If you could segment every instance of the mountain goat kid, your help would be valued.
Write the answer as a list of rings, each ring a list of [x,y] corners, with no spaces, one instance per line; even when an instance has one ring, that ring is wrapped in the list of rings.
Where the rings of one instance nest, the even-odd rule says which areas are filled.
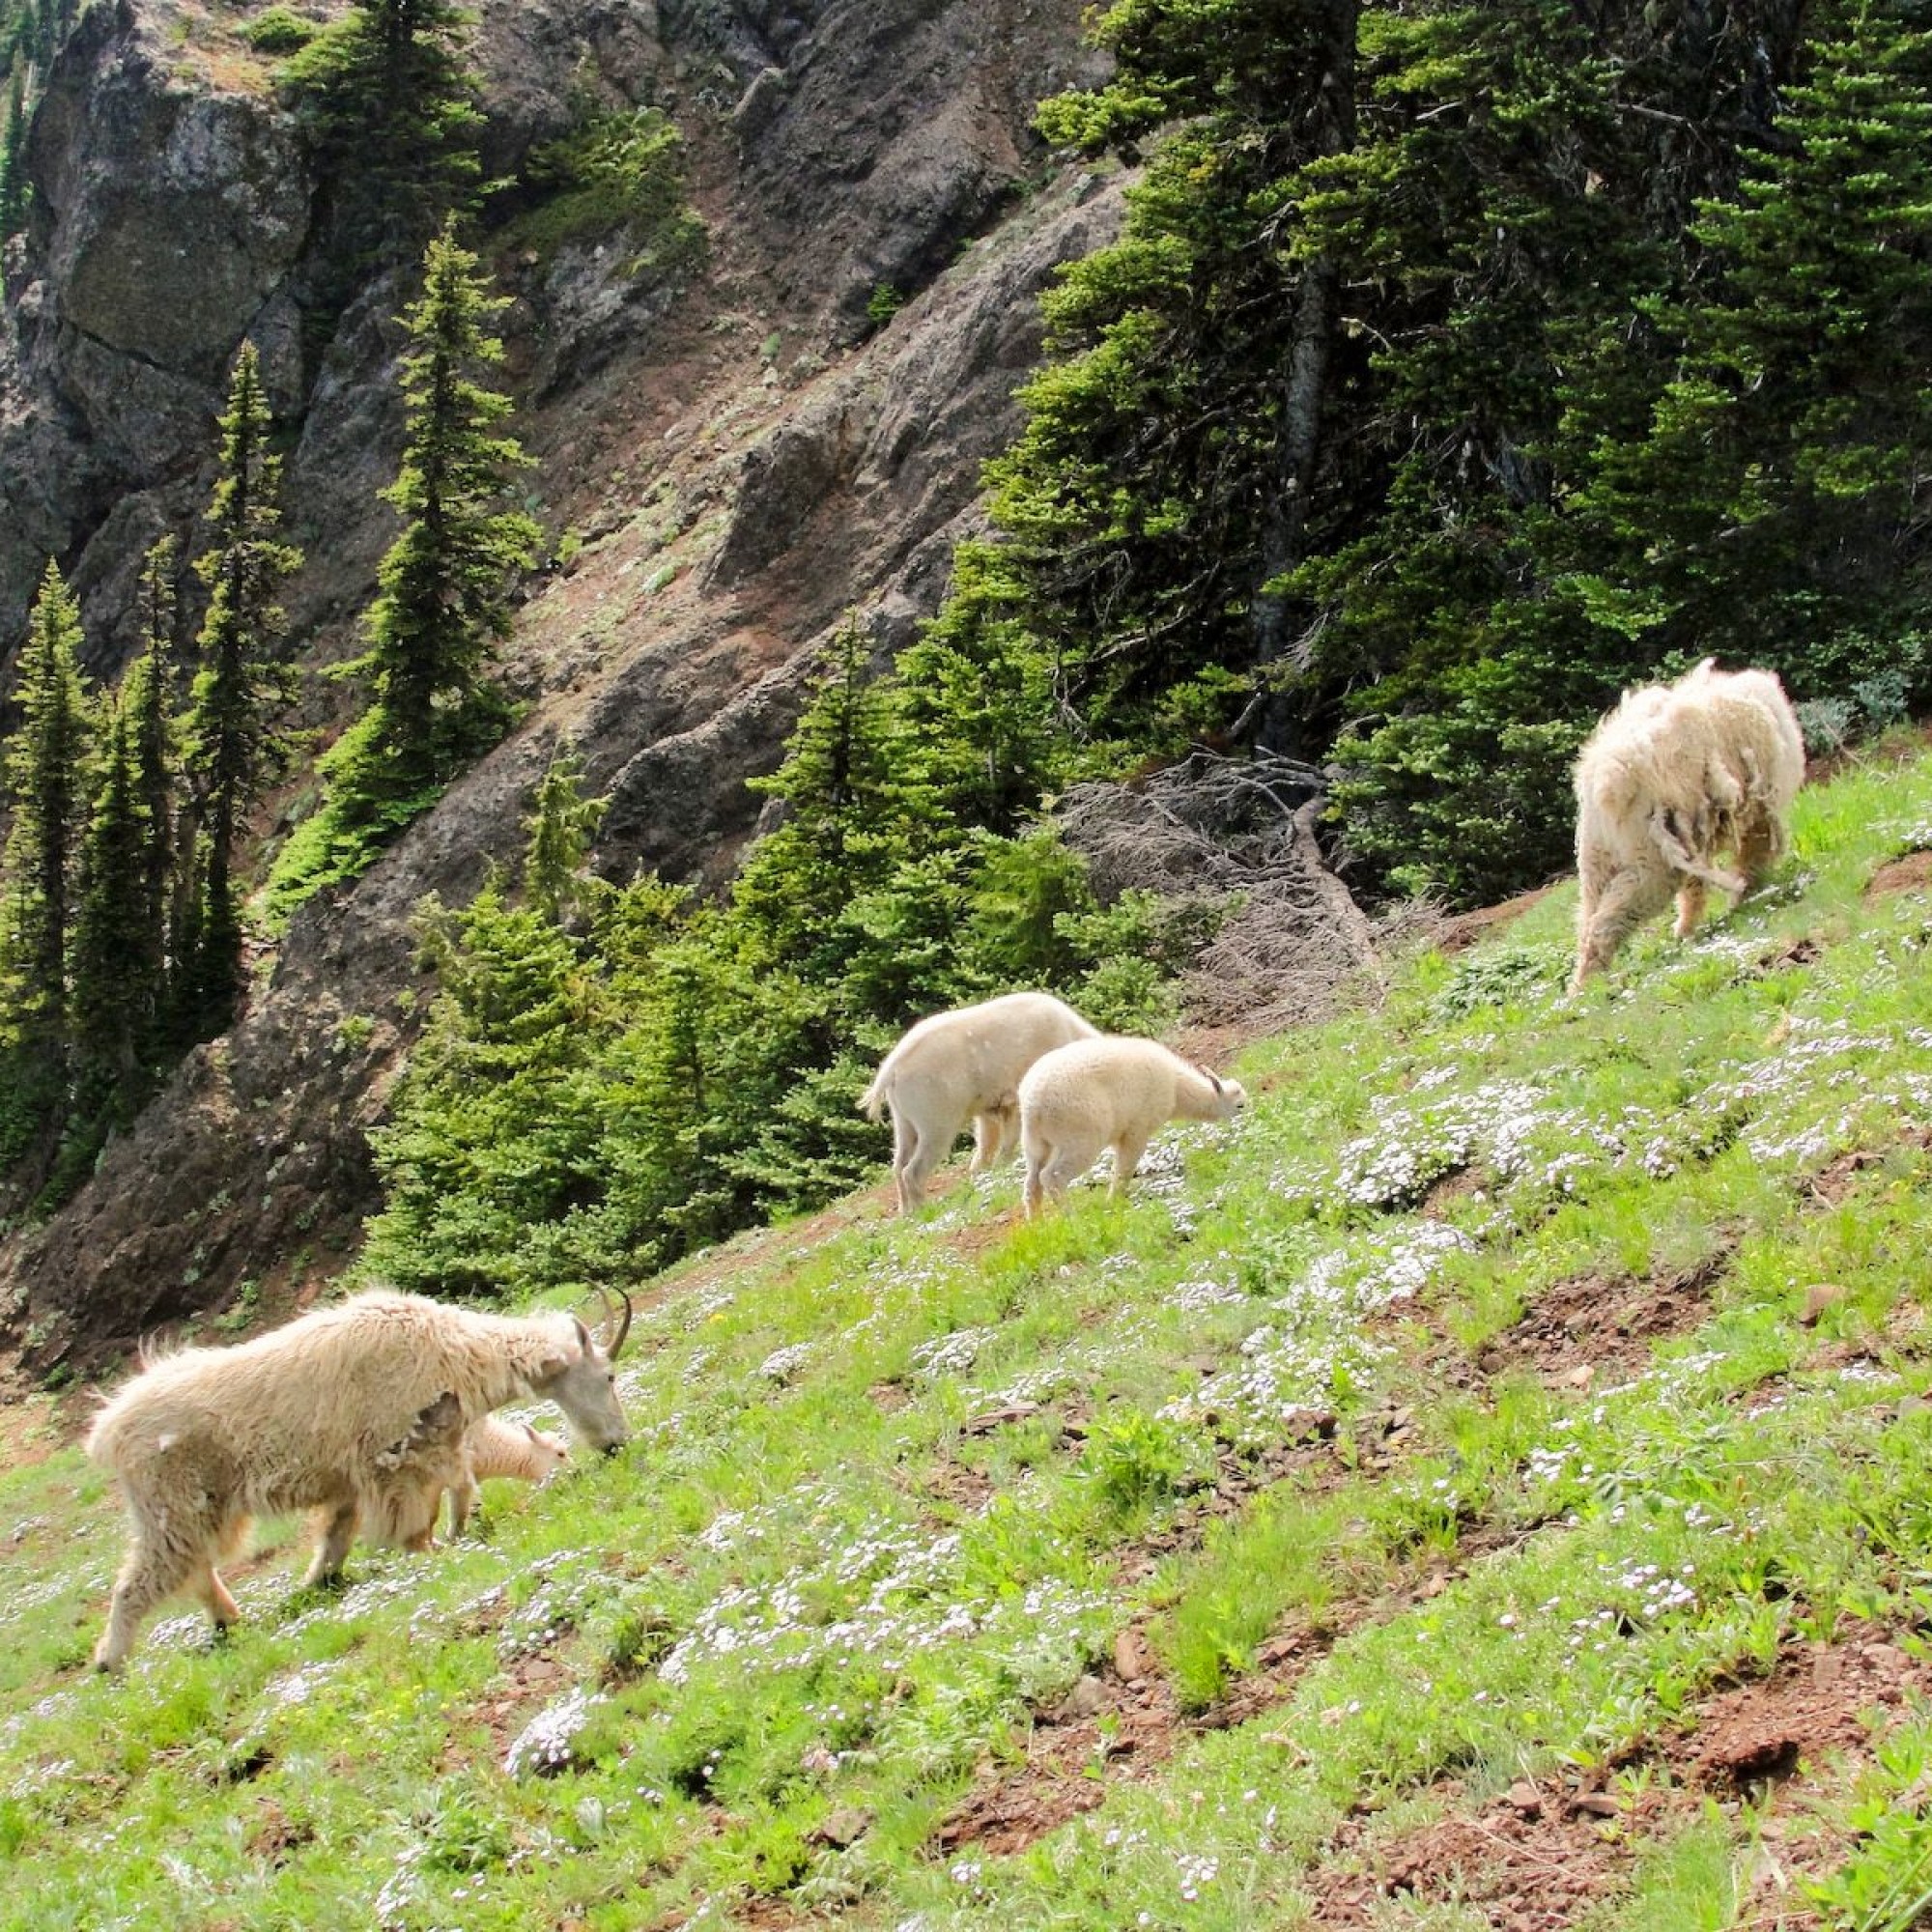
[[[1246,1101],[1240,1084],[1223,1080],[1150,1039],[1122,1037],[1098,1037],[1060,1047],[1039,1059],[1021,1079],[1018,1090],[1020,1134],[1025,1159],[1024,1204],[1028,1217],[1037,1214],[1047,1197],[1055,1200],[1110,1147],[1114,1155],[1113,1194],[1122,1196],[1154,1130],[1173,1117],[1217,1122],[1232,1119]]]
[[[526,1424],[488,1414],[464,1429],[460,1418],[437,1415],[435,1406],[424,1411],[412,1435],[398,1447],[398,1479],[384,1491],[383,1511],[363,1525],[373,1542],[421,1551],[433,1548],[443,1493],[451,1496],[450,1535],[462,1536],[480,1499],[480,1482],[493,1478],[517,1478],[540,1486],[569,1458],[564,1441]]]
[[[975,1176],[1009,1152],[1020,1078],[1042,1055],[1068,1042],[1095,1038],[1098,1032],[1069,1007],[1043,992],[1018,992],[927,1017],[911,1028],[889,1053],[859,1105],[873,1122],[890,1106],[895,1125],[894,1170],[899,1213],[911,1213],[923,1199],[927,1179],[971,1121],[976,1150],[968,1173]]]
[[[219,1630],[239,1614],[216,1568],[242,1547],[252,1515],[317,1510],[324,1527],[306,1582],[336,1576],[365,1516],[384,1523],[395,1517],[399,1493],[415,1492],[438,1471],[451,1487],[463,1479],[462,1442],[470,1425],[505,1403],[536,1396],[557,1403],[580,1445],[611,1452],[628,1438],[611,1371],[631,1323],[628,1300],[607,1349],[571,1314],[497,1317],[388,1292],[373,1292],[311,1314],[232,1349],[188,1349],[154,1362],[108,1401],[87,1435],[87,1454],[118,1477],[129,1516],[130,1545],[115,1587],[108,1626],[94,1654],[97,1667],[122,1668],[145,1615],[165,1597],[186,1588],[206,1605]]]
[[[1629,691],[1583,746],[1574,772],[1578,808],[1577,845],[1579,885],[1577,957],[1570,990],[1578,991],[1590,974],[1606,966],[1630,932],[1677,895],[1676,936],[1687,937],[1702,915],[1708,886],[1740,895],[1758,885],[1787,848],[1786,813],[1804,777],[1804,755],[1798,719],[1776,674],[1759,669],[1724,673],[1708,659],[1674,684]],[[1734,855],[1735,870],[1719,864],[1726,851]]]

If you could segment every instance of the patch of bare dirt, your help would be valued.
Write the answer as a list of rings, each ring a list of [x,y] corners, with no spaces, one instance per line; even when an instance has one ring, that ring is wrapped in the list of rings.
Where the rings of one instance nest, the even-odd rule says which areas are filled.
[[[1647,1364],[1658,1341],[1691,1331],[1711,1315],[1709,1289],[1729,1262],[1727,1246],[1679,1275],[1636,1282],[1585,1273],[1554,1286],[1536,1300],[1511,1328],[1490,1339],[1477,1350],[1476,1365],[1486,1376],[1526,1366],[1551,1385],[1586,1388],[1611,1373],[1637,1370]]]
[[[1755,961],[1751,970],[1756,977],[1764,977],[1776,972],[1802,968],[1815,963],[1824,953],[1825,942],[1817,936],[1806,934],[1779,947],[1773,948]]]
[[[465,1742],[474,1726],[480,1725],[489,1736],[484,1754],[500,1767],[511,1745],[539,1708],[557,1694],[573,1679],[573,1673],[554,1658],[540,1653],[514,1658],[505,1667],[497,1688],[471,1711],[460,1733],[453,1725],[451,1738],[442,1754],[442,1770],[452,1771],[473,1760],[475,1754]]]
[[[1452,1900],[1482,1910],[1493,1932],[1562,1932],[1625,1886],[1640,1846],[1707,1801],[1728,1808],[1747,1799],[1762,1816],[1747,1922],[1794,1932],[1817,1922],[1797,1889],[1800,1875],[1828,1869],[1843,1850],[1827,1834],[1808,1830],[1804,1842],[1794,1842],[1790,1827],[1805,1809],[1801,1801],[1843,1766],[1861,1763],[1872,1747],[1871,1722],[1932,1688],[1932,1671],[1877,1629],[1840,1643],[1797,1643],[1784,1650],[1770,1676],[1716,1691],[1697,1706],[1690,1723],[1627,1754],[1622,1763],[1577,1779],[1522,1780],[1481,1809],[1456,1810],[1412,1831],[1378,1839],[1374,1820],[1352,1820],[1338,1833],[1317,1884],[1318,1924],[1338,1929],[1381,1924],[1390,1900],[1406,1897],[1418,1905]],[[1611,1789],[1614,1770],[1648,1765],[1666,1776]],[[1452,1778],[1436,1790],[1454,1807],[1463,1787]]]
[[[1888,734],[1875,742],[1833,752],[1807,760],[1805,781],[1809,786],[1825,782],[1846,771],[1861,767],[1891,767],[1911,761],[1932,743],[1932,720]]]
[[[1417,1905],[1451,1900],[1480,1908],[1493,1932],[1555,1932],[1572,1924],[1593,1902],[1616,1889],[1634,1853],[1628,1836],[1606,1833],[1604,1818],[1519,1786],[1511,1797],[1473,1815],[1451,1814],[1381,1846],[1370,1846],[1371,1826],[1346,1827],[1334,1845],[1339,1858],[1327,1863],[1316,1881],[1317,1923],[1325,1927],[1366,1927],[1383,1923],[1388,1900],[1406,1897]],[[1359,1859],[1367,1869],[1338,1870]],[[1461,1789],[1452,1781],[1442,1791],[1454,1795]],[[1642,1823],[1633,1812],[1624,1822]],[[1654,1797],[1647,1808],[1662,1808]]]
[[[1112,1784],[1151,1778],[1193,1727],[1184,1722],[1171,1685],[1159,1675],[1142,1674],[1123,1681],[1116,1671],[1083,1678],[1064,1705],[1038,1717],[1021,1766],[989,1769],[938,1827],[931,1843],[946,1857],[969,1844],[1000,1857],[1021,1851],[1071,1819],[1103,1804]],[[1120,1645],[1146,1640],[1131,1631],[1122,1634]],[[1153,1669],[1151,1648],[1144,1668]]]
[[[1556,881],[1497,904],[1454,916],[1444,922],[1434,942],[1438,950],[1446,955],[1462,952],[1492,932],[1511,924],[1555,890]]]
[[[24,1378],[10,1378],[0,1388],[0,1460],[9,1467],[32,1466],[42,1463],[80,1435],[89,1425],[98,1406],[91,1391],[79,1390],[55,1398],[31,1387]]]
[[[1484,1191],[1488,1178],[1480,1167],[1471,1166],[1460,1169],[1444,1177],[1430,1187],[1419,1206],[1418,1211],[1427,1219],[1445,1220],[1459,1202]]]
[[[980,1254],[1007,1236],[1023,1219],[1021,1209],[1014,1208],[975,1219],[947,1234],[948,1244],[961,1257],[968,1258]]]
[[[1932,882],[1932,851],[1921,850],[1909,853],[1881,865],[1874,872],[1864,888],[1863,896],[1867,903],[1882,897],[1907,892],[1924,892]]]
[[[1871,1734],[1866,1716],[1899,1709],[1911,1698],[1932,1692],[1932,1667],[1910,1654],[1883,1627],[1872,1627],[1838,1643],[1798,1642],[1785,1647],[1770,1676],[1724,1690],[1700,1704],[1693,1727],[1664,1741],[1658,1754],[1689,1783],[1720,1795],[1755,1795],[1758,1788],[1802,1776],[1827,1755],[1867,1748]]]
[[[244,1842],[251,1856],[277,1869],[286,1863],[291,1854],[312,1842],[315,1834],[313,1826],[304,1821],[292,1821],[281,1805],[272,1798],[264,1798],[257,1805],[254,1819]]]
[[[1861,1148],[1845,1151],[1800,1183],[1805,1197],[1820,1207],[1835,1207],[1855,1189],[1861,1175],[1884,1164],[1889,1150],[1883,1148]],[[1932,1148],[1932,1128],[1912,1126],[1902,1128],[1894,1145],[1923,1151]]]

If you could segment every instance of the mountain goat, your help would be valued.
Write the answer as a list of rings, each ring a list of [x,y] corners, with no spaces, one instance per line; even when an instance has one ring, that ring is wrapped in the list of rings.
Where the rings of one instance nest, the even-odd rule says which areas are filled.
[[[559,1405],[580,1445],[611,1452],[628,1438],[611,1369],[631,1325],[628,1299],[607,1348],[572,1314],[498,1317],[384,1291],[309,1314],[235,1348],[185,1350],[154,1362],[106,1403],[86,1438],[88,1456],[117,1476],[128,1512],[131,1543],[115,1586],[108,1626],[94,1655],[98,1667],[119,1670],[133,1645],[141,1621],[161,1599],[186,1588],[224,1629],[239,1613],[216,1567],[240,1548],[252,1515],[316,1510],[323,1531],[305,1581],[336,1576],[365,1516],[384,1524],[397,1515],[399,1493],[419,1493],[433,1476],[454,1487],[463,1480],[463,1439],[471,1424],[505,1403],[539,1395]]]
[[[450,1535],[462,1536],[480,1498],[480,1482],[493,1478],[517,1478],[539,1486],[568,1459],[568,1448],[559,1438],[490,1414],[463,1428],[460,1416],[437,1415],[425,1409],[416,1428],[397,1450],[397,1480],[385,1487],[382,1512],[363,1524],[372,1541],[420,1551],[431,1548],[444,1492],[451,1498]]]
[[[1018,1091],[1020,1135],[1025,1158],[1024,1203],[1029,1217],[1037,1213],[1048,1197],[1056,1199],[1110,1147],[1114,1154],[1113,1193],[1122,1196],[1153,1132],[1172,1117],[1212,1121],[1233,1119],[1246,1099],[1238,1082],[1222,1080],[1151,1039],[1100,1036],[1057,1048],[1039,1059],[1020,1080]]]
[[[1043,992],[1018,992],[927,1017],[912,1027],[889,1053],[859,1105],[873,1122],[890,1106],[895,1125],[894,1170],[899,1213],[911,1213],[923,1196],[926,1179],[971,1121],[976,1150],[968,1174],[978,1174],[1009,1152],[1019,1080],[1041,1055],[1067,1042],[1094,1038],[1097,1031],[1069,1007]]]
[[[1804,779],[1804,743],[1795,713],[1776,674],[1763,670],[1719,671],[1708,659],[1674,684],[1630,691],[1586,742],[1577,761],[1578,903],[1577,962],[1570,990],[1578,991],[1591,973],[1605,967],[1629,933],[1676,895],[1676,935],[1689,936],[1702,913],[1709,886],[1741,895],[1760,882],[1787,848],[1786,813]],[[1734,855],[1734,870],[1719,864],[1724,852]]]

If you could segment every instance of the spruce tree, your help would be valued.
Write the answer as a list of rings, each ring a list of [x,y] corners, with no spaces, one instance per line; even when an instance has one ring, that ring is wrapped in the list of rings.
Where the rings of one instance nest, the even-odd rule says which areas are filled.
[[[0,876],[0,1054],[4,1054],[4,1101],[0,1101],[0,1165],[10,1166],[37,1151],[62,1119],[71,1039],[67,973],[73,909],[75,850],[83,810],[91,719],[77,655],[82,639],[79,611],[56,564],[48,562],[17,667],[16,696],[22,720],[6,752],[5,778],[12,821]]]
[[[293,673],[276,659],[286,624],[277,587],[301,563],[300,552],[278,540],[280,459],[270,448],[270,416],[253,344],[244,343],[235,364],[221,429],[220,473],[208,516],[215,540],[194,566],[213,592],[198,642],[199,662],[185,723],[185,765],[193,789],[193,815],[202,883],[183,963],[183,1011],[191,1037],[208,1037],[229,1024],[239,997],[242,949],[241,894],[234,872],[246,813],[286,755],[287,740],[277,716],[293,693]]]
[[[401,805],[410,813],[501,734],[509,709],[490,678],[496,644],[508,632],[510,576],[534,562],[541,534],[533,519],[504,502],[510,479],[530,462],[515,439],[496,430],[513,409],[509,399],[478,379],[503,353],[487,326],[505,301],[485,292],[475,255],[457,244],[452,222],[426,251],[424,294],[405,314],[412,347],[402,363],[407,440],[398,477],[383,496],[402,512],[406,525],[379,566],[379,594],[366,622],[371,648],[349,668],[368,678],[374,700],[356,761],[338,770],[341,791],[363,798],[377,814]]]

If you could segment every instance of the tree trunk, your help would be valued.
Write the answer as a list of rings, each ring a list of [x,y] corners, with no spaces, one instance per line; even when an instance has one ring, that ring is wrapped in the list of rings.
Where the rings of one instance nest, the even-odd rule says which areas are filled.
[[[1298,756],[1297,721],[1282,691],[1264,689],[1271,671],[1290,650],[1288,600],[1268,584],[1301,560],[1311,500],[1320,465],[1339,283],[1338,265],[1324,255],[1304,265],[1295,294],[1291,337],[1280,387],[1280,421],[1262,528],[1250,615],[1252,660],[1264,686],[1254,719],[1257,749]],[[1353,90],[1358,0],[1330,0],[1322,74],[1309,121],[1303,157],[1341,153],[1353,141],[1355,129]]]

